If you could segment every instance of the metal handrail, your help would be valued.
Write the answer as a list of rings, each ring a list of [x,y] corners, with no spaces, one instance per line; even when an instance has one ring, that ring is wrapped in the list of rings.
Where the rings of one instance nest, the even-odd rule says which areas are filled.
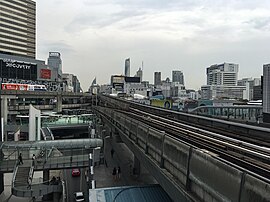
[[[14,150],[14,151],[7,156],[8,157],[4,157],[5,161],[6,160],[12,155],[16,152],[18,151],[16,150]]]
[[[14,187],[15,180],[18,168],[18,163],[19,163],[17,159],[14,166],[14,170],[12,180],[12,187]]]
[[[34,168],[33,163],[30,168],[28,179],[31,179],[31,182],[33,180]]]
[[[40,130],[45,141],[46,141],[46,136],[44,131],[43,128],[40,128]]]
[[[32,184],[29,186],[25,186],[25,184],[21,184],[22,187],[12,187],[12,194],[16,196],[25,197],[33,197],[42,196],[45,194],[47,194],[55,192],[63,192],[62,183],[61,181],[56,181],[59,183],[55,184],[51,184],[50,181],[45,181],[41,183]],[[18,185],[20,186],[20,184],[16,184]]]

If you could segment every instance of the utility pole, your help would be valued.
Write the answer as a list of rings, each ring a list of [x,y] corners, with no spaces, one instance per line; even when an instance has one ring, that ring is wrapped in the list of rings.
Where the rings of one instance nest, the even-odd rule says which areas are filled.
[[[0,126],[1,138],[1,142],[5,141],[4,140],[4,136],[2,128],[3,128],[2,125],[2,78],[0,78]]]
[[[2,78],[0,78],[0,129],[1,137],[0,142],[3,142],[4,140],[4,135],[2,129],[3,128],[2,125],[2,97],[1,99],[2,93]],[[3,173],[0,173],[0,195],[4,190],[4,177]],[[4,155],[3,156],[2,148],[0,151],[0,159],[1,161],[4,159],[2,159]]]

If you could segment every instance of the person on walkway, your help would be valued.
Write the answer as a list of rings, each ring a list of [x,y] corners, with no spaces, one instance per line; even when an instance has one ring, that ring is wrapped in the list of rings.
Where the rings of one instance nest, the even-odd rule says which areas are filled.
[[[120,166],[118,166],[117,171],[117,179],[120,180],[121,174],[121,170]]]
[[[113,159],[114,153],[115,152],[113,148],[111,150],[111,156]]]
[[[36,157],[35,154],[33,154],[32,159],[32,166],[35,166],[35,161]]]
[[[19,165],[22,164],[23,164],[22,153],[20,153],[18,158],[19,160]]]
[[[113,179],[116,180],[116,173],[117,171],[115,166],[112,173],[113,177]]]

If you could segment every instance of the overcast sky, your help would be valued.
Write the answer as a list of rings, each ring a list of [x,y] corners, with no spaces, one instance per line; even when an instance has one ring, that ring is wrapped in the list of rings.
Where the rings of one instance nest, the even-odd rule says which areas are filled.
[[[124,74],[124,60],[129,57],[131,61],[131,76],[135,74],[143,61],[144,65],[143,74],[143,80],[148,80],[153,83],[153,71],[162,71],[162,79],[171,78],[171,70],[181,70],[184,74],[186,88],[199,89],[201,85],[206,84],[206,67],[216,63],[230,62],[239,64],[239,79],[245,77],[260,77],[262,73],[262,65],[270,62],[270,0],[158,0],[38,0],[37,5],[37,59],[47,60],[49,51],[58,51],[62,54],[63,72],[72,73],[79,77],[83,90],[87,90],[96,75],[98,84],[109,83],[111,74]]]

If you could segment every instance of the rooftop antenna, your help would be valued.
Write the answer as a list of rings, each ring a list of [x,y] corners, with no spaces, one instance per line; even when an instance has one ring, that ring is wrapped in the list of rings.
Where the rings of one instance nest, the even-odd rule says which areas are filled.
[[[143,69],[143,60],[142,62],[142,71]]]

